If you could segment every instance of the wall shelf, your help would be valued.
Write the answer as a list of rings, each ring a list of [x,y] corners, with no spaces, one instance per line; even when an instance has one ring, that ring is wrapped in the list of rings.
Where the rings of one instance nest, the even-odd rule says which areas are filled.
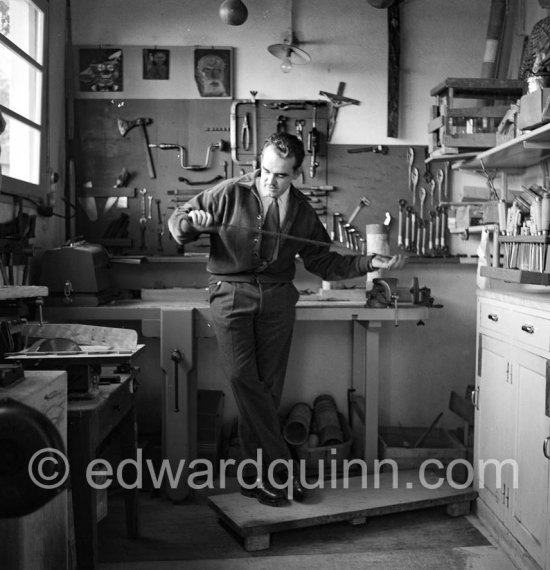
[[[174,256],[138,256],[134,255],[122,256],[111,256],[109,260],[113,263],[122,264],[129,264],[134,265],[134,264],[157,263],[205,263],[208,259],[208,254],[196,253],[185,253],[187,254]]]
[[[474,158],[457,163],[452,168],[471,170],[477,170],[482,169],[482,164],[487,169],[523,169],[537,164],[546,159],[550,159],[550,123],[545,125],[488,150],[478,153]]]
[[[542,285],[546,286],[550,285],[550,274],[546,273],[537,272],[514,269],[497,268],[488,266],[482,266],[480,269],[481,276],[487,277],[500,280],[511,283]]]
[[[0,287],[0,300],[8,300],[26,298],[47,297],[49,293],[48,287],[42,286],[29,286],[9,285]]]

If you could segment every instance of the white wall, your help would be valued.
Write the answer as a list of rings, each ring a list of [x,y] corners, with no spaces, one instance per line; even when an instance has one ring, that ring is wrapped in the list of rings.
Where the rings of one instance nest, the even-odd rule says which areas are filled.
[[[365,0],[295,0],[294,30],[313,61],[285,75],[279,69],[279,62],[267,52],[267,46],[280,41],[289,24],[289,0],[244,0],[249,10],[249,19],[242,27],[225,26],[218,17],[219,0],[72,0],[73,43],[82,46],[131,46],[124,64],[129,77],[139,77],[139,47],[168,47],[174,49],[170,81],[137,81],[120,94],[98,94],[93,97],[140,98],[197,98],[192,72],[192,46],[233,46],[235,50],[235,98],[249,98],[251,89],[257,90],[259,99],[318,99],[320,90],[335,92],[340,81],[346,83],[345,95],[362,101],[360,105],[341,108],[332,143],[337,144],[427,144],[427,124],[431,102],[430,90],[447,77],[480,77],[491,0],[404,0],[401,6],[401,33],[402,49],[400,138],[386,138],[387,70],[387,11],[375,9]],[[473,382],[475,341],[475,266],[433,266],[423,270],[416,266],[399,275],[400,284],[408,283],[412,275],[419,276],[420,284],[430,286],[436,301],[445,304],[445,309],[434,310],[425,327],[404,324],[397,329],[384,327],[381,360],[381,422],[391,425],[428,425],[439,411],[445,410],[451,388],[462,394],[466,384]],[[291,356],[286,397],[300,398],[317,390],[337,386],[342,398],[349,381],[350,331],[339,325],[327,327],[325,336],[305,323],[299,323]],[[516,23],[515,37],[520,39],[547,12],[539,8],[537,0],[525,0],[526,16]],[[223,389],[217,368],[201,387]],[[335,358],[332,350],[321,360],[319,346],[334,348],[342,358]],[[447,413],[442,425],[454,424],[452,414]],[[322,387],[314,381],[322,376]]]
[[[293,28],[303,48],[311,54],[312,62],[308,65],[296,67],[287,76],[279,70],[279,61],[267,52],[267,45],[279,42],[290,24],[290,0],[248,0],[249,18],[242,26],[227,26],[217,17],[221,0],[94,0],[73,0],[73,41],[75,45],[106,46],[233,46],[235,50],[235,98],[250,98],[250,90],[258,90],[258,98],[279,99],[320,99],[319,90],[335,93],[340,82],[346,82],[345,95],[362,102],[359,106],[347,106],[341,109],[332,142],[338,144],[427,144],[427,125],[431,101],[429,90],[447,77],[476,77],[480,75],[488,21],[490,1],[406,0],[401,7],[401,31],[402,51],[400,139],[387,139],[386,134],[387,68],[387,11],[374,8],[365,0],[294,0]],[[177,80],[158,82],[156,98],[197,98],[189,60],[176,60],[171,63],[176,77],[188,76],[188,83]],[[123,97],[138,98],[151,95],[151,81],[124,92]]]
[[[266,46],[279,41],[289,26],[289,1],[246,0],[250,19],[241,27],[224,26],[217,14],[221,0],[95,0],[73,0],[73,43],[77,46],[124,46],[125,91],[119,94],[77,94],[81,97],[115,99],[136,98],[198,98],[192,71],[192,46],[233,46],[235,58],[234,97],[241,99],[250,97],[250,90],[257,90],[259,99],[317,99],[320,91],[336,92],[339,82],[346,82],[345,95],[362,101],[360,105],[341,108],[332,144],[427,144],[427,124],[431,102],[430,89],[447,77],[476,77],[480,75],[491,1],[405,0],[401,7],[401,35],[402,49],[400,139],[386,138],[387,74],[387,11],[373,8],[366,0],[294,0],[294,28],[302,47],[311,54],[312,64],[294,68],[288,76],[280,72],[279,61],[269,54]],[[475,342],[475,269],[470,266],[453,270],[439,266],[423,271],[417,266],[399,277],[401,284],[409,283],[412,275],[419,276],[420,284],[432,287],[436,301],[445,304],[444,310],[436,310],[424,328],[405,323],[397,329],[384,326],[381,359],[381,422],[390,425],[429,425],[436,413],[446,408],[451,388],[463,394],[465,385],[473,381]],[[343,410],[350,377],[350,327],[336,324],[322,328],[298,322],[290,360],[285,403],[309,398],[324,390],[336,395]],[[171,49],[170,81],[140,81],[140,47],[167,47]],[[227,390],[213,359],[205,357],[200,380],[201,387]],[[225,403],[231,416],[235,409],[231,398]],[[446,413],[443,424],[453,424],[455,419]],[[212,351],[212,343],[206,343],[203,350]]]

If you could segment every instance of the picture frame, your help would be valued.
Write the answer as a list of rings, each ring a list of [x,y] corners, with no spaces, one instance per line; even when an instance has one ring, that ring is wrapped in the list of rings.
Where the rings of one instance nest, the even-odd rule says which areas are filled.
[[[233,94],[233,48],[229,47],[196,47],[194,51],[194,75],[195,81],[199,95],[206,98],[232,98]]]
[[[123,53],[122,49],[114,48],[79,48],[79,84],[81,92],[118,92],[123,91]]]
[[[169,80],[170,62],[170,50],[166,49],[143,49],[143,80]]]

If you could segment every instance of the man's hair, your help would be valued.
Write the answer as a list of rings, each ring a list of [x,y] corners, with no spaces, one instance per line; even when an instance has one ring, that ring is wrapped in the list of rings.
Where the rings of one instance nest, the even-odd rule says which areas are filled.
[[[278,154],[283,158],[294,158],[295,163],[294,168],[296,169],[300,167],[305,157],[305,153],[303,143],[297,136],[284,132],[279,133],[275,133],[266,138],[262,150],[269,146],[273,146]]]

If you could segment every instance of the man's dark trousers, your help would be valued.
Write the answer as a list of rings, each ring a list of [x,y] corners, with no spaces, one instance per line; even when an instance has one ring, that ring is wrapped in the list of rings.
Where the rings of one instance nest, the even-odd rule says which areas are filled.
[[[248,282],[219,281],[210,285],[210,302],[212,318],[218,343],[220,361],[225,375],[230,382],[239,411],[239,434],[243,459],[257,459],[257,450],[261,448],[264,467],[275,459],[290,459],[290,452],[281,432],[278,411],[283,389],[295,318],[295,307],[299,294],[292,282],[272,283],[263,283],[252,280]]]

